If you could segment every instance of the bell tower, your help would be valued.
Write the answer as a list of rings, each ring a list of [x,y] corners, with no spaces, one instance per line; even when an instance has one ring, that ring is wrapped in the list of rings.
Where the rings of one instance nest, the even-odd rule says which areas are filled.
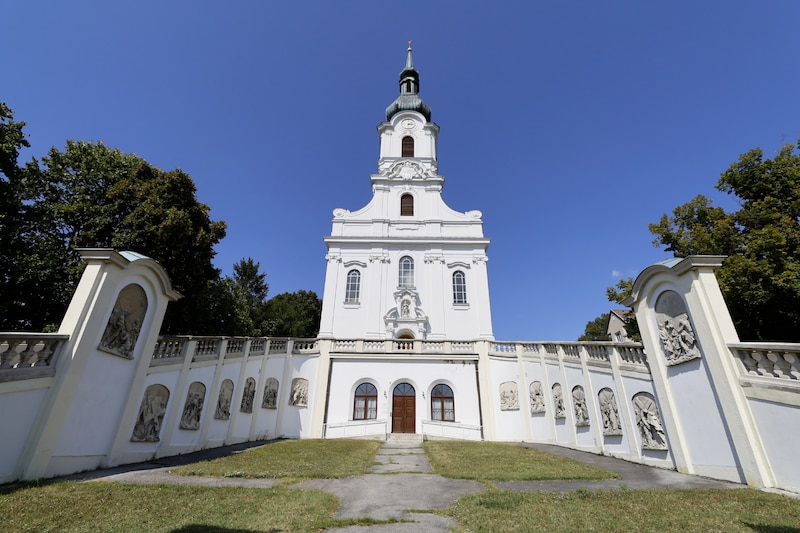
[[[331,235],[324,238],[328,251],[320,337],[376,339],[407,338],[424,339],[462,339],[493,338],[486,268],[488,240],[483,237],[481,211],[457,212],[446,205],[440,196],[445,178],[438,174],[437,143],[439,128],[431,119],[431,108],[419,97],[420,77],[413,63],[410,40],[405,65],[399,76],[399,95],[386,109],[385,120],[378,125],[380,148],[377,173],[370,177],[374,197],[368,205],[355,211],[334,209]]]

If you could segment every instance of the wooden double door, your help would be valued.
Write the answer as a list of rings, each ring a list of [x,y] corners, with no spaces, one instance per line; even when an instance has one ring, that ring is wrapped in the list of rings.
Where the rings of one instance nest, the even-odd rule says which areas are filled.
[[[415,411],[415,406],[416,396],[414,387],[407,383],[400,383],[394,389],[393,394],[392,417],[392,433],[415,433],[416,426]]]

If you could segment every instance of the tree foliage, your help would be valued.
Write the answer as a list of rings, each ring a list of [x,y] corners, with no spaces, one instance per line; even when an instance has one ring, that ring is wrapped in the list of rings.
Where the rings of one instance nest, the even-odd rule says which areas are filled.
[[[607,288],[607,297],[610,302],[622,303],[626,299],[632,294],[633,285],[634,281],[633,278],[626,278],[621,280],[614,286]],[[628,339],[634,342],[641,342],[641,335],[635,314],[631,308],[631,312],[627,313],[624,318],[624,326]]]
[[[309,338],[318,336],[321,315],[322,303],[315,292],[301,290],[296,292],[279,294],[267,301],[268,329],[267,333],[269,336]]]
[[[765,159],[760,149],[754,149],[744,154],[721,175],[715,188],[738,198],[739,209],[729,214],[701,195],[674,210],[671,216],[663,215],[659,223],[650,225],[649,229],[656,236],[654,246],[663,246],[677,257],[695,254],[729,255],[716,275],[740,337],[749,340],[800,341],[800,153],[791,145],[786,145],[771,159]]]
[[[608,324],[609,324],[610,313],[603,313],[595,319],[587,323],[584,332],[577,340],[580,341],[608,341],[609,337],[607,333]]]

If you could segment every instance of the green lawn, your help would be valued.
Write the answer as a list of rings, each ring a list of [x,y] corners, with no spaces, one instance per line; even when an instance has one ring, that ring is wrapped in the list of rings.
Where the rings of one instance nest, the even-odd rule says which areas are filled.
[[[618,474],[591,466],[569,459],[549,454],[515,444],[490,442],[444,441],[426,441],[424,448],[436,473],[445,477],[483,481],[569,480],[593,480],[619,478]]]

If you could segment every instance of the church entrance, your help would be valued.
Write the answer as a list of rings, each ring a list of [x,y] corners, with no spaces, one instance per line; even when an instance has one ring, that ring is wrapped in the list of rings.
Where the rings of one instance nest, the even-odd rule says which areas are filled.
[[[400,383],[394,389],[393,396],[392,419],[392,433],[415,433],[415,390],[409,383]]]

